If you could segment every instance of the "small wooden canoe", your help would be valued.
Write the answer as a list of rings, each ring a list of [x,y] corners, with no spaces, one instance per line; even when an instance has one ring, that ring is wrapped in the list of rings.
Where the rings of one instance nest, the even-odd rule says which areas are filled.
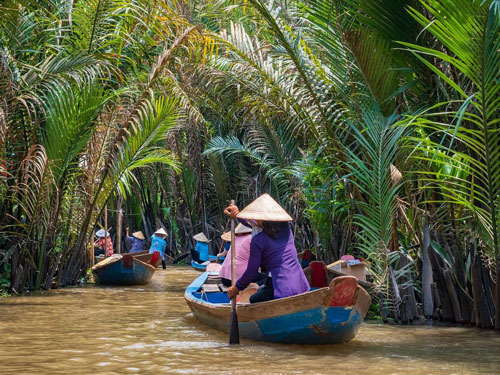
[[[147,284],[151,279],[155,271],[155,267],[141,261],[130,254],[115,254],[93,266],[91,269],[97,283],[103,285],[140,285]]]
[[[150,262],[152,258],[153,254],[151,253],[150,255],[149,251],[140,251],[142,252],[128,253],[124,253],[120,255],[130,254],[135,258],[145,263],[151,264]],[[102,256],[100,257],[95,257],[95,264],[97,264],[105,259],[107,259]],[[157,261],[153,265],[156,269],[161,263],[161,257],[157,259]]]
[[[337,277],[326,287],[316,289],[299,295],[253,304],[246,303],[237,305],[240,338],[279,343],[308,344],[329,344],[346,342],[355,337],[371,303],[371,299],[368,293],[358,285],[356,278],[351,276]],[[193,281],[185,291],[185,298],[195,317],[202,322],[217,329],[229,332],[231,308],[227,294],[223,292],[224,288],[218,284],[217,276],[206,272]]]
[[[375,286],[372,282],[358,280],[359,285],[369,292],[371,292],[374,288],[375,290]],[[328,268],[326,268],[328,275],[328,279],[331,280],[337,277],[346,276],[342,273]],[[303,271],[306,272],[306,270]]]
[[[207,265],[211,262],[207,261],[203,263],[199,263],[193,260],[191,260],[191,264],[194,269],[201,272],[205,272],[206,270]]]
[[[327,282],[329,283],[335,278],[343,276],[347,276],[347,275],[329,268],[322,262],[318,261],[313,261],[310,263],[322,263],[322,267],[325,272]],[[372,293],[375,289],[375,285],[370,282],[358,280],[358,284],[362,287],[372,295]],[[305,275],[311,285],[311,265],[303,269]]]

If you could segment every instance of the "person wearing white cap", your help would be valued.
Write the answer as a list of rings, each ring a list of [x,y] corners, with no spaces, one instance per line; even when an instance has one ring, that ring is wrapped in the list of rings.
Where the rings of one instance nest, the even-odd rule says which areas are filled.
[[[263,194],[240,212],[237,206],[231,205],[225,209],[224,213],[243,222],[247,220],[254,220],[263,230],[253,237],[250,244],[250,255],[247,269],[237,281],[235,285],[230,287],[228,291],[228,296],[231,300],[241,291],[245,289],[254,279],[258,272],[259,267],[263,266],[271,276],[250,299],[250,303],[262,302],[267,300],[287,297],[307,292],[310,287],[298,260],[292,231],[289,222],[293,220],[284,209],[268,194]]]
[[[96,232],[96,236],[99,238],[97,242],[95,244],[96,247],[101,249],[102,250],[98,250],[93,253],[97,256],[105,253],[107,257],[111,256],[114,252],[113,248],[113,244],[109,234],[109,232],[105,232],[104,229],[101,229]]]
[[[155,263],[160,255],[162,259],[162,269],[166,269],[165,255],[165,251],[167,243],[166,242],[166,238],[168,235],[166,231],[162,228],[159,228],[151,237],[151,246],[149,252],[153,254],[151,261],[151,263]]]

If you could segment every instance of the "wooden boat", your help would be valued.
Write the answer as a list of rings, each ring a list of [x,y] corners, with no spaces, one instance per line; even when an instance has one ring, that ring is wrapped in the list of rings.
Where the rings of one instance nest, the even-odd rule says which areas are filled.
[[[356,278],[351,276],[337,277],[326,287],[315,289],[305,293],[275,300],[252,304],[239,302],[237,306],[240,338],[279,343],[310,344],[329,344],[346,342],[355,337],[371,303],[371,299],[368,293],[358,285]],[[229,332],[231,308],[227,294],[216,273],[205,272],[192,282],[185,292],[185,298],[195,317],[202,322],[217,329]]]
[[[97,283],[103,285],[140,285],[147,284],[151,279],[155,271],[155,267],[142,261],[127,253],[123,255],[117,254],[107,258],[95,265],[91,269]]]
[[[212,262],[216,262],[221,263],[225,260],[225,256],[221,257],[217,257],[216,255],[209,255],[209,261]]]
[[[153,254],[150,254],[149,251],[140,251],[142,252],[129,253],[125,253],[121,255],[129,254],[133,256],[135,258],[145,263],[151,264],[151,261]],[[104,260],[104,256],[97,256],[94,263],[96,264]],[[156,262],[152,266],[156,268],[161,264],[161,258],[158,258]]]
[[[375,290],[375,284],[371,283],[372,282],[358,280],[358,284],[362,287],[369,292],[371,292],[374,288]],[[328,274],[328,279],[331,280],[337,277],[346,276],[342,273],[328,268],[326,268],[326,270]],[[303,271],[306,272],[306,270]]]
[[[322,267],[326,273],[326,282],[329,283],[334,279],[338,277],[347,276],[347,275],[332,269],[328,268],[323,262],[317,261],[313,261],[310,263],[321,263],[323,267]],[[372,282],[364,281],[358,279],[358,284],[371,294],[374,289],[375,291],[375,286]],[[311,268],[309,266],[303,269],[305,275],[311,285]]]
[[[202,263],[199,263],[193,260],[191,260],[191,264],[194,269],[201,272],[205,272],[207,265],[211,262],[207,261]]]

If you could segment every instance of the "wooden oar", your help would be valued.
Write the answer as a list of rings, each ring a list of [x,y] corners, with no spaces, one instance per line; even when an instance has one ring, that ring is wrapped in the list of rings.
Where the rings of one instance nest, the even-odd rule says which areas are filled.
[[[240,344],[239,335],[238,318],[237,314],[236,301],[236,297],[231,299],[231,306],[230,329],[229,344]],[[236,283],[235,253],[235,219],[231,218],[231,284],[233,287]],[[234,205],[234,200],[232,200],[230,205]]]

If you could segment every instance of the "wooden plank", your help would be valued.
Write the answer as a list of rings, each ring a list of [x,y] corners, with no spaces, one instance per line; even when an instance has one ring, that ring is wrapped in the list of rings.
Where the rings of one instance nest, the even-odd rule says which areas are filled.
[[[230,287],[225,286],[225,285],[221,283],[219,284],[218,285],[218,286],[221,292],[227,293],[227,292],[229,288]]]
[[[218,292],[220,291],[218,285],[216,284],[204,284],[202,287],[202,291],[208,293]]]
[[[207,281],[206,279],[205,284],[212,284],[219,285],[217,284],[221,283],[220,277],[216,276],[208,276]]]

